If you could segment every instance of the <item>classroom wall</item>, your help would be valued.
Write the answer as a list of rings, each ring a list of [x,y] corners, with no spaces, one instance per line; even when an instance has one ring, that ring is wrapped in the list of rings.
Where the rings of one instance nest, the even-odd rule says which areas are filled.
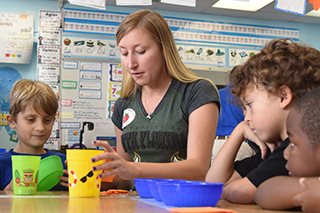
[[[0,63],[0,67],[11,67],[17,70],[21,74],[22,78],[32,79],[36,79],[36,65],[38,29],[39,10],[59,10],[57,1],[37,0],[0,0],[0,12],[26,12],[35,14],[35,25],[34,46],[31,61],[29,64],[10,64]],[[244,24],[261,25],[277,27],[295,28],[300,30],[300,40],[309,45],[314,47],[320,51],[320,44],[317,39],[320,34],[320,28],[319,24],[308,24],[262,20],[243,18],[228,17],[224,16],[206,15],[199,14],[193,17],[193,19],[213,21],[220,22],[224,22]],[[197,70],[195,73],[204,77],[208,77],[209,78],[218,84],[222,84],[226,82],[226,72],[216,72],[215,74],[212,72]],[[9,137],[5,129],[0,127],[0,148],[10,149],[15,147],[17,143],[10,142]],[[191,14],[178,12],[164,11],[158,11],[161,15],[177,17],[189,19]],[[119,7],[107,6],[107,11],[122,12],[130,13],[140,9],[140,8]],[[69,3],[65,3],[64,7],[84,9],[92,9],[70,5]]]

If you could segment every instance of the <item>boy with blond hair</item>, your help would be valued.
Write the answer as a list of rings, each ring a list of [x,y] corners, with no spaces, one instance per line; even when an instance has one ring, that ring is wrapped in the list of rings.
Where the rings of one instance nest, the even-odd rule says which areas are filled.
[[[280,176],[269,179],[259,186],[255,195],[255,200],[261,207],[269,209],[289,209],[298,206],[302,206],[302,209],[306,212],[320,212],[320,205],[319,201],[320,193],[319,191],[311,190],[312,188],[319,190],[320,184],[319,180],[320,172],[320,130],[320,88],[316,88],[302,97],[298,101],[290,112],[287,119],[287,132],[290,142],[284,152],[284,157],[287,161],[286,167],[289,171],[289,176]],[[308,177],[308,179],[300,177]]]
[[[50,87],[42,82],[29,80],[25,79],[21,79],[14,84],[11,91],[9,100],[10,104],[9,110],[10,114],[6,117],[11,128],[16,130],[18,138],[18,144],[15,149],[12,149],[7,152],[0,154],[0,190],[13,190],[12,173],[12,168],[11,155],[26,155],[41,156],[42,159],[52,155],[56,155],[60,157],[63,164],[66,159],[66,155],[44,149],[44,145],[49,137],[50,137],[55,118],[56,112],[58,108],[58,102],[54,93]],[[67,177],[59,177],[63,186],[67,186]],[[52,190],[57,190],[64,189],[58,183]]]
[[[289,39],[275,39],[270,42],[257,54],[251,57],[242,65],[235,70],[230,76],[231,90],[234,95],[239,98],[246,109],[245,116],[245,121],[241,122],[234,130],[229,138],[219,152],[207,174],[206,181],[211,182],[220,182],[225,183],[223,193],[223,197],[231,202],[247,204],[254,202],[254,195],[260,184],[270,178],[281,175],[288,175],[288,171],[285,167],[286,161],[283,156],[283,152],[289,143],[288,136],[286,130],[286,122],[287,116],[295,103],[298,99],[312,89],[320,86],[320,52],[313,48],[299,44]],[[234,163],[235,156],[243,140],[249,140],[257,144],[260,148],[260,152],[253,156]]]

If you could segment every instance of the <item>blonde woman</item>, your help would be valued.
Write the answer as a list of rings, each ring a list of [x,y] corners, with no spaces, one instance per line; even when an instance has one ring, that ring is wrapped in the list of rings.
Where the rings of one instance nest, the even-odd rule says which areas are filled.
[[[124,71],[123,83],[120,97],[115,104],[112,118],[115,128],[117,139],[117,152],[113,151],[108,143],[94,140],[93,145],[105,147],[109,152],[93,157],[92,161],[104,159],[112,160],[100,166],[95,166],[92,170],[114,169],[101,174],[102,178],[111,175],[116,175],[112,184],[104,184],[103,189],[114,188],[128,189],[132,187],[132,178],[166,178],[196,180],[204,180],[210,164],[211,154],[217,124],[220,105],[218,92],[211,81],[197,77],[183,64],[177,51],[172,33],[164,18],[156,12],[147,10],[142,10],[133,13],[126,17],[119,26],[116,36],[118,47],[121,53],[121,59]]]

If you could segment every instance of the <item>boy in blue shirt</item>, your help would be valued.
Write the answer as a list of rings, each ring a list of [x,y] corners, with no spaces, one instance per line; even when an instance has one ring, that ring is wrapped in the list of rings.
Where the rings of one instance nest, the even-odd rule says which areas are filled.
[[[232,94],[230,90],[230,83],[224,88],[219,90],[221,110],[219,114],[218,125],[217,124],[216,137],[214,143],[212,154],[212,161],[214,159],[224,143],[225,143],[227,139],[231,134],[234,129],[238,124],[244,120],[244,116],[243,109],[234,103]],[[247,142],[243,142],[240,147],[235,160],[241,160],[245,158],[249,157],[255,154],[254,148],[253,150]],[[230,73],[237,68],[235,66]]]
[[[50,137],[55,118],[56,112],[58,108],[58,102],[54,93],[50,87],[42,82],[29,80],[25,79],[21,79],[13,85],[10,95],[10,106],[9,110],[10,114],[6,117],[11,128],[16,130],[18,138],[18,144],[15,149],[11,149],[10,151],[0,154],[0,190],[10,191],[13,190],[12,173],[12,168],[11,155],[29,155],[40,156],[44,158],[52,155],[56,155],[60,157],[63,164],[66,159],[65,155],[60,153],[54,152],[44,149],[44,145],[48,138]],[[50,190],[54,190],[67,189],[60,185],[67,186],[67,177],[58,177],[62,181]],[[66,170],[64,172],[66,175]]]
[[[309,91],[320,86],[320,52],[314,48],[302,45],[289,39],[274,39],[265,46],[260,52],[251,57],[242,65],[230,74],[231,92],[241,99],[242,104],[246,107],[245,117],[245,121],[241,122],[234,130],[215,158],[206,176],[206,181],[211,182],[220,182],[225,183],[223,191],[223,197],[228,200],[235,203],[248,204],[254,202],[254,196],[257,189],[263,182],[273,177],[283,175],[288,175],[288,171],[285,166],[286,162],[282,154],[289,143],[288,135],[286,129],[286,124],[287,116],[297,100]],[[257,144],[260,148],[256,155],[234,163],[235,156],[241,144],[246,139]]]

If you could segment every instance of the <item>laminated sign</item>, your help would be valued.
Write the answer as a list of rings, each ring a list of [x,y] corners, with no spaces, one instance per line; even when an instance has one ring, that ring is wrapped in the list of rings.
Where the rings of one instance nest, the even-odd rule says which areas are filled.
[[[33,49],[34,21],[34,15],[32,14],[18,13],[0,12],[0,63],[11,63],[28,64],[31,58]]]

